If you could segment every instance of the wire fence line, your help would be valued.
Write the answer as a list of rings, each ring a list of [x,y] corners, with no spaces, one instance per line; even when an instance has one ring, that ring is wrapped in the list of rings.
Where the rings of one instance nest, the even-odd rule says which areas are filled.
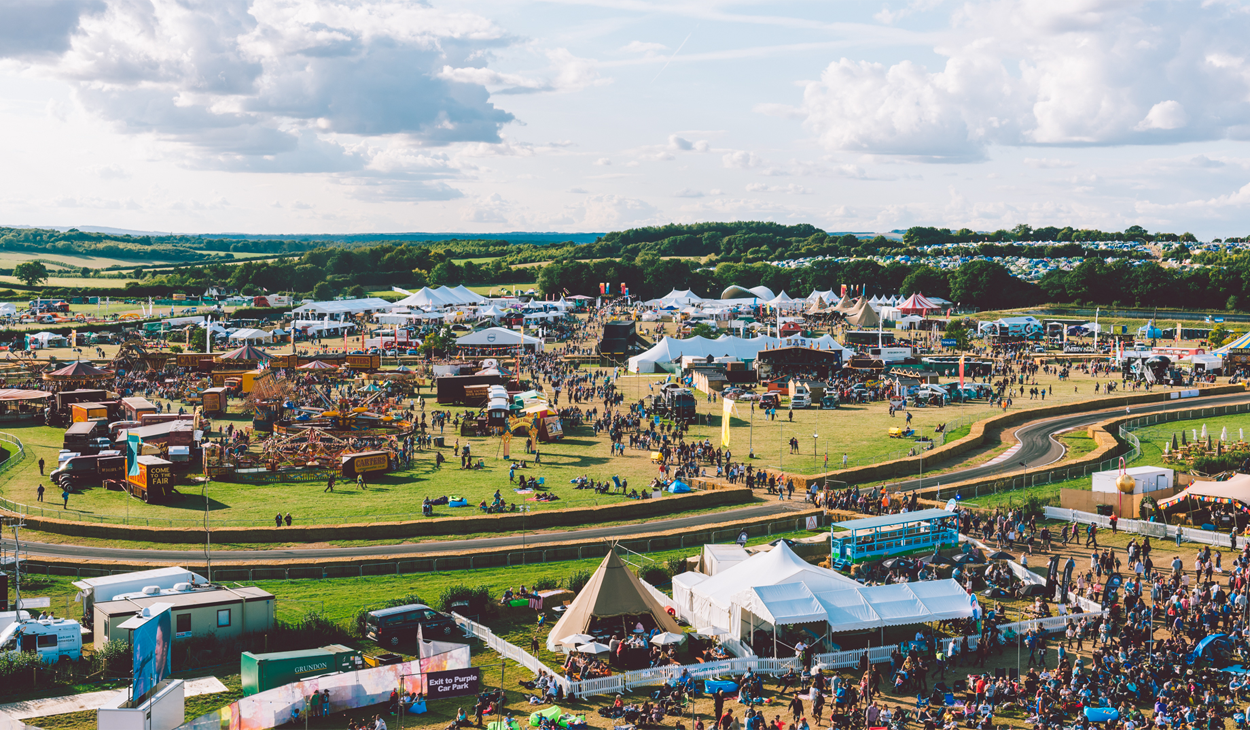
[[[1092,464],[1056,468],[1048,471],[1006,476],[989,484],[975,484],[969,489],[943,489],[938,492],[938,499],[954,498],[957,492],[966,500],[981,496],[1022,490],[1058,482],[1087,477],[1096,472],[1116,469],[1121,459],[1130,464],[1142,456],[1141,442],[1143,438],[1148,442],[1165,434],[1170,435],[1171,430],[1154,428],[1160,424],[1209,418],[1250,412],[1250,402],[1230,405],[1172,411],[1142,415],[1129,420],[1119,426],[1117,433],[1126,448],[1120,453]]]
[[[416,556],[352,564],[336,563],[313,564],[320,558],[310,557],[308,565],[276,566],[258,562],[254,567],[213,567],[212,581],[249,583],[257,581],[318,579],[430,573],[537,564],[603,558],[611,546],[606,542],[594,541],[576,545],[536,545],[528,547],[514,547],[483,555],[441,554],[429,557]],[[691,528],[680,535],[621,537],[617,545],[645,553],[700,547],[707,543],[735,541],[743,532],[755,538],[806,530],[810,518],[823,527],[824,520],[813,515],[795,517],[779,516],[766,522],[713,529]],[[77,578],[106,576],[131,572],[132,568],[122,567],[107,569],[93,565],[41,562],[38,555],[23,554],[27,574],[72,576]],[[213,560],[230,561],[230,551],[213,552]],[[185,560],[181,563],[198,570],[199,561]]]

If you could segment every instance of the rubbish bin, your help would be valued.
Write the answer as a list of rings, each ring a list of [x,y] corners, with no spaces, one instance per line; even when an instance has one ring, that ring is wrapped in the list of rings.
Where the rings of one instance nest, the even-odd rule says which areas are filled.
[[[434,446],[440,448],[445,448],[445,440],[443,436],[436,436],[433,440]]]

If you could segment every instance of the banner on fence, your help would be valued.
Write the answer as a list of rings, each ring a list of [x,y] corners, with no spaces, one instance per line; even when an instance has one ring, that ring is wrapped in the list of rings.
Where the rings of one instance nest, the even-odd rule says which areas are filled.
[[[334,674],[292,683],[243,698],[232,704],[183,724],[176,730],[267,730],[291,723],[295,709],[306,713],[308,699],[314,693],[329,693],[328,713],[359,708],[386,702],[397,686],[402,686],[405,692],[427,693],[426,679],[430,675],[455,673],[447,670],[464,670],[470,666],[470,648],[466,645],[450,652],[417,660],[358,671]]]

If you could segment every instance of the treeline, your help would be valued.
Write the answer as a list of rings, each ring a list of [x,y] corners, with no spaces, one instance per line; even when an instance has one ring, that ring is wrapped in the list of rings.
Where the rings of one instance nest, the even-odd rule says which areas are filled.
[[[1020,224],[1011,229],[1002,229],[991,232],[976,232],[966,228],[955,231],[931,227],[916,226],[909,229],[903,235],[904,243],[915,246],[943,245],[977,243],[1030,242],[1197,242],[1196,236],[1188,232],[1181,234],[1158,232],[1152,234],[1140,226],[1131,226],[1120,232],[1106,232],[1095,229],[1076,229],[1069,227],[1048,226],[1035,229],[1025,224]]]
[[[530,281],[536,275],[536,269],[514,268],[501,257],[483,263],[454,261],[464,252],[459,247],[435,248],[425,245],[383,245],[354,248],[317,248],[297,258],[245,262],[230,266],[215,264],[200,266],[190,265],[130,283],[120,291],[127,293],[155,289],[193,293],[214,286],[235,290],[246,295],[288,291],[321,299],[329,299],[342,294],[361,294],[364,289],[395,286],[414,289],[426,286],[469,284],[506,284]]]
[[[785,291],[793,296],[805,296],[814,290],[832,290],[838,295],[843,284],[857,294],[865,290],[869,296],[901,292],[909,294],[918,291],[930,296],[939,296],[967,307],[994,309],[1024,306],[1038,302],[1042,296],[1037,286],[1014,278],[1002,264],[981,260],[971,262],[950,273],[922,264],[892,263],[884,266],[870,260],[861,259],[846,261],[823,260],[802,268],[784,268],[765,263],[720,263],[713,269],[680,259],[661,259],[653,254],[645,254],[632,260],[626,258],[591,261],[560,260],[543,267],[538,286],[545,295],[598,295],[600,283],[607,283],[614,294],[619,294],[621,283],[626,284],[632,296],[643,299],[658,298],[674,290],[692,289],[701,296],[714,298],[731,285],[753,286],[761,283],[777,293]]]

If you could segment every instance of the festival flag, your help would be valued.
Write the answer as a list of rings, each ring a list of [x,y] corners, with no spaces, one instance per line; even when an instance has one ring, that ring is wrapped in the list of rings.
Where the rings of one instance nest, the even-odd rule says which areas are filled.
[[[961,353],[958,366],[959,380],[960,387],[963,388],[964,386],[965,368],[965,355]]]
[[[728,448],[730,444],[730,422],[733,415],[734,400],[723,398],[722,415],[721,441],[723,448]]]

